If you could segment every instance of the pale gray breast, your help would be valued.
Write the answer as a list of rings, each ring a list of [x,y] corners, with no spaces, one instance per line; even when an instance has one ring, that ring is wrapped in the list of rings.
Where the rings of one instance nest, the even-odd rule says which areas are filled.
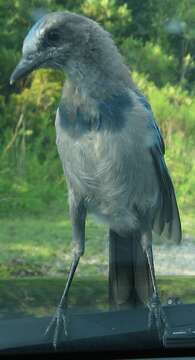
[[[131,208],[135,203],[144,209],[155,205],[158,195],[158,185],[149,149],[153,140],[152,136],[147,128],[146,116],[143,111],[138,110],[135,105],[130,118],[125,127],[118,132],[102,131],[94,131],[88,132],[77,139],[73,139],[60,125],[58,112],[56,118],[57,146],[64,170],[65,175],[72,186],[75,190],[82,194],[92,208],[98,207],[101,212],[112,213],[114,209]],[[141,116],[138,118],[137,113]],[[130,116],[129,112],[126,116]]]
[[[57,141],[56,141],[60,157],[63,165],[65,176],[67,177],[73,188],[81,193],[86,197],[90,197],[97,198],[100,194],[104,182],[110,173],[113,163],[107,154],[107,145],[102,134],[92,131],[89,133],[84,135],[78,139],[73,139],[65,132],[57,127]]]

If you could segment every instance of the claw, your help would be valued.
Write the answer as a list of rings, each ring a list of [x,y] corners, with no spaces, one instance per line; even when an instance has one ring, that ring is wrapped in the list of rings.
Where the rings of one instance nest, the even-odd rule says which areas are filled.
[[[61,327],[63,327],[63,329],[65,337],[67,337],[68,336],[67,327],[66,313],[64,309],[63,310],[61,306],[59,306],[51,321],[46,329],[45,334],[44,332],[45,337],[51,331],[52,327],[55,327],[54,332],[53,341],[53,345],[56,351],[56,349],[58,344],[59,336],[61,331]]]
[[[67,328],[67,323],[65,315],[64,314],[62,315],[63,325],[65,337],[69,336],[68,335]]]
[[[149,307],[148,324],[148,328],[151,329],[154,321],[155,324],[159,335],[160,340],[162,338],[163,330],[165,330],[168,326],[167,318],[161,305],[159,297],[155,294],[154,294],[151,299],[148,305]]]
[[[55,316],[53,316],[53,317],[45,331],[44,336],[47,336],[55,322]]]

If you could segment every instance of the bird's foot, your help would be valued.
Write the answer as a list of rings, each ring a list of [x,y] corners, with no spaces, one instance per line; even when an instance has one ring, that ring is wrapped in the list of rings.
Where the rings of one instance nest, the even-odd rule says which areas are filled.
[[[148,322],[148,328],[151,329],[154,323],[155,327],[156,326],[158,333],[159,338],[161,341],[163,337],[165,332],[168,327],[168,323],[167,318],[163,309],[159,298],[158,295],[154,294],[153,295],[148,304],[149,309]]]
[[[45,336],[46,336],[50,333],[52,328],[54,328],[53,342],[52,342],[55,349],[56,349],[59,343],[59,338],[62,330],[65,338],[68,336],[67,327],[67,313],[66,309],[64,309],[59,305],[57,308],[56,312],[53,317],[48,326],[45,332]]]

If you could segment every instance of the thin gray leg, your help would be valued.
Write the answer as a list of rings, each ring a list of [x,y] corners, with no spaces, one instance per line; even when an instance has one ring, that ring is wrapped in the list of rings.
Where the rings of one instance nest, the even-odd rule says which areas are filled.
[[[73,253],[74,257],[69,271],[67,282],[60,301],[56,312],[53,317],[49,325],[46,330],[45,335],[49,333],[52,327],[54,327],[53,345],[55,349],[57,346],[61,328],[63,329],[65,336],[67,336],[67,314],[66,316],[68,301],[68,297],[71,284],[76,270],[81,256],[84,254],[85,236],[85,232],[86,210],[84,204],[82,200],[78,201],[72,197],[70,200],[70,214],[72,222],[72,234],[74,246]]]
[[[146,255],[149,267],[150,273],[153,289],[153,294],[150,300],[148,305],[149,307],[149,312],[148,325],[151,329],[153,320],[154,318],[155,322],[160,338],[161,337],[165,326],[166,329],[168,325],[167,322],[166,317],[161,305],[160,299],[156,282],[155,272],[154,265],[153,257],[152,244],[152,234],[153,233],[149,232],[143,234],[141,240],[143,249]]]

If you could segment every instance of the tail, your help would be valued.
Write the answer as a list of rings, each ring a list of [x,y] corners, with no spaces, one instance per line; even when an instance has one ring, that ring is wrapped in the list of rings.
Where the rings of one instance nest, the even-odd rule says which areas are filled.
[[[124,309],[131,305],[139,305],[147,303],[153,292],[152,283],[150,275],[149,267],[146,256],[142,249],[140,239],[140,234],[132,233],[128,236],[123,237],[110,229],[109,234],[109,302],[112,309]]]

